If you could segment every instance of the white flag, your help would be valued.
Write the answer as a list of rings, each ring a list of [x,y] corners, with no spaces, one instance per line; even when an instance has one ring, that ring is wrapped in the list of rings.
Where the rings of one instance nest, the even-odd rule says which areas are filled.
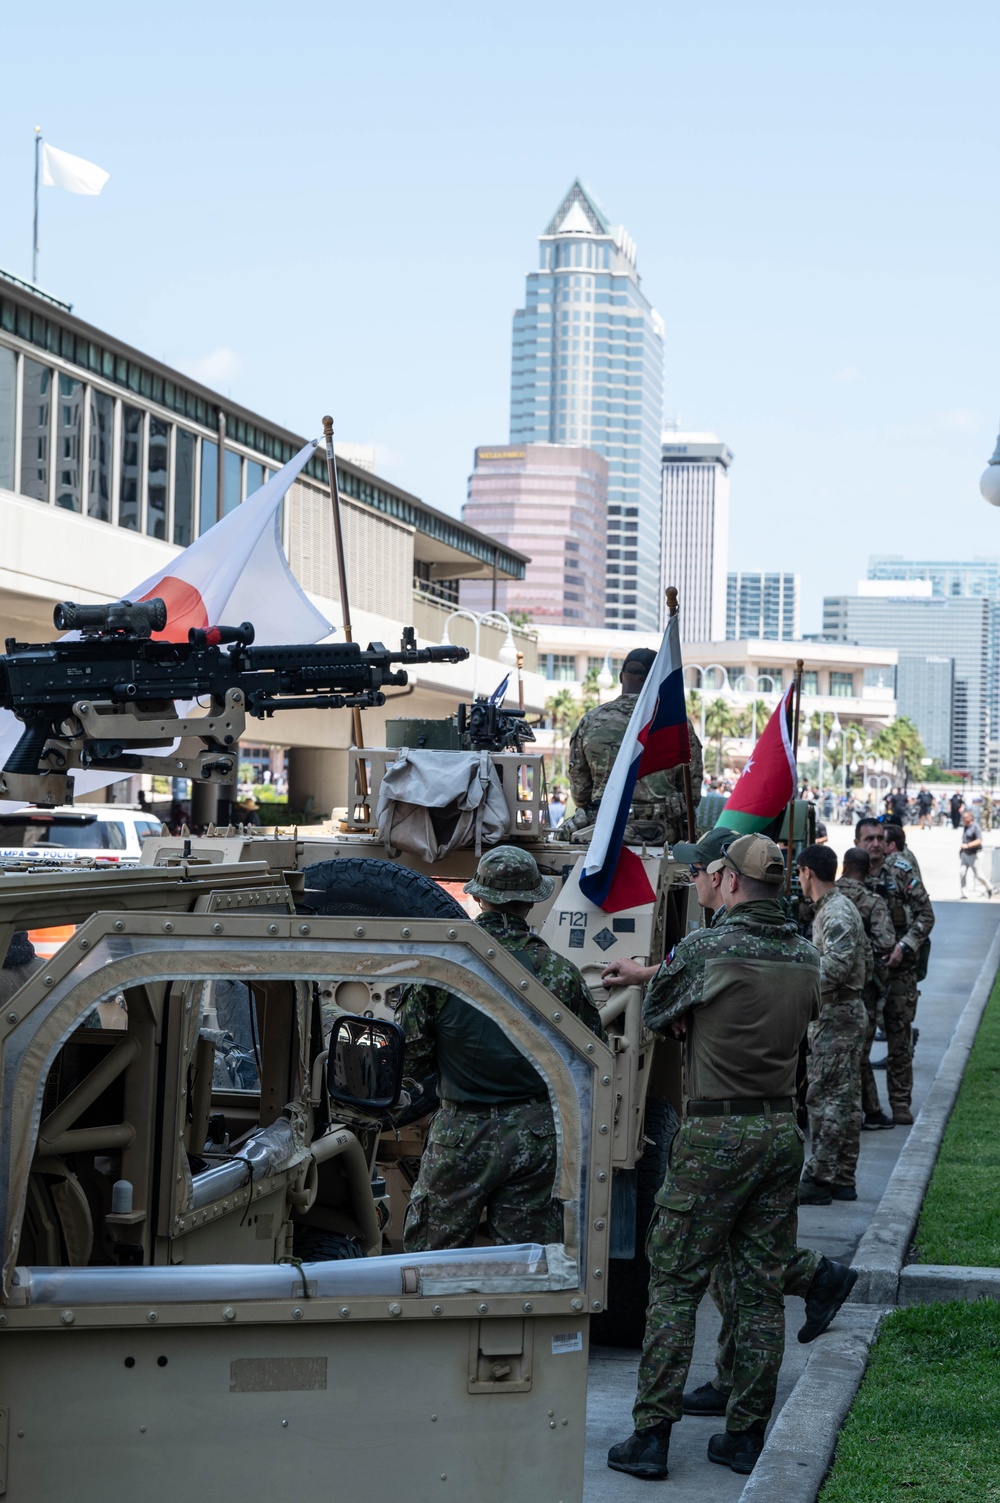
[[[99,195],[110,175],[102,168],[84,159],[53,147],[43,141],[42,148],[42,182],[43,186],[60,188],[75,194],[94,196]]]

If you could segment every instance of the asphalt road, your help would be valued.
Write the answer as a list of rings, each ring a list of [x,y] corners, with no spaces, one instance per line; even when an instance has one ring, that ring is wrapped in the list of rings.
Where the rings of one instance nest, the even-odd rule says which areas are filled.
[[[917,1019],[921,1035],[914,1060],[914,1113],[918,1112],[1000,922],[1000,897],[988,902],[983,896],[959,902],[957,836],[949,827],[911,834],[937,912],[930,972],[922,987]],[[591,1351],[584,1497],[587,1503],[620,1503],[649,1498],[655,1486],[607,1469],[607,1447],[631,1433],[631,1407],[635,1390],[637,1352],[595,1348]],[[798,1241],[849,1263],[879,1201],[908,1130],[897,1129],[863,1134],[858,1176],[859,1200],[820,1208],[801,1208]],[[726,1503],[739,1498],[746,1479],[706,1460],[708,1437],[725,1426],[723,1420],[687,1418],[674,1428],[671,1440],[670,1475],[664,1495],[677,1502]],[[794,1336],[803,1319],[803,1301],[790,1296],[786,1301],[786,1350],[779,1381],[776,1414],[791,1392],[815,1346],[801,1346]],[[718,1316],[707,1297],[699,1310],[697,1337],[688,1386],[697,1386],[713,1377]],[[853,840],[849,828],[833,826],[830,844],[840,852]],[[980,864],[989,878],[992,851]],[[885,1076],[876,1072],[884,1098]],[[885,1047],[874,1045],[875,1058]]]

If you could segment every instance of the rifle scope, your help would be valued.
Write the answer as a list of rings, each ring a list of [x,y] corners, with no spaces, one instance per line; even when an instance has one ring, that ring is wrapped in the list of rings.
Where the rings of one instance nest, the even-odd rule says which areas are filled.
[[[138,602],[123,600],[107,605],[82,605],[71,602],[63,602],[55,607],[53,615],[54,624],[59,631],[78,630],[84,635],[107,634],[121,634],[144,638],[167,627],[167,607],[161,598],[156,597]]]

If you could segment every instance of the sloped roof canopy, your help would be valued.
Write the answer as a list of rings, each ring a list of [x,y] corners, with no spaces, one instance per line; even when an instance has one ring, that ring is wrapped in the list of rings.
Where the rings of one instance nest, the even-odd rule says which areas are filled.
[[[594,234],[603,235],[611,232],[610,222],[593,197],[576,178],[546,230],[546,235],[569,233]]]

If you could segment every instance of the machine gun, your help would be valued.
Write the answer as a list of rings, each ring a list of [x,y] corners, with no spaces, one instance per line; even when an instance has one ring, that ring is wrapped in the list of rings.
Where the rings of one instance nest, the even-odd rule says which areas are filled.
[[[503,752],[508,749],[522,752],[524,744],[535,740],[532,728],[527,724],[524,711],[505,709],[498,704],[480,697],[472,705],[461,704],[458,709],[456,724],[462,750]]]
[[[146,771],[216,783],[234,782],[238,767],[238,748],[248,715],[265,719],[280,710],[366,708],[385,704],[384,686],[404,686],[409,679],[404,665],[462,661],[469,651],[448,645],[417,649],[413,627],[405,627],[399,653],[376,643],[363,650],[355,643],[255,647],[253,624],[190,629],[187,643],[153,639],[168,621],[164,601],[155,598],[136,603],[123,601],[107,606],[57,605],[53,616],[57,630],[79,630],[80,637],[35,646],[6,640],[6,656],[0,657],[0,706],[16,713],[26,728],[0,774],[0,796],[52,805],[70,801],[70,768],[100,769],[124,775]],[[207,710],[198,716],[178,715],[176,704],[208,699]],[[175,755],[176,741],[196,737],[203,745],[195,754]],[[170,749],[151,756],[153,748]]]

